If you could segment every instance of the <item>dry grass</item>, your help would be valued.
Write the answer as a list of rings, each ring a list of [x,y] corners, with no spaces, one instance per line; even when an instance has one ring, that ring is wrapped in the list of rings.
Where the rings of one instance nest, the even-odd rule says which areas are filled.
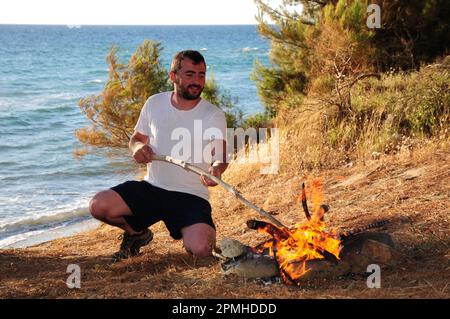
[[[275,175],[260,175],[258,164],[232,164],[223,178],[238,188],[251,201],[277,213],[277,218],[289,226],[304,219],[298,199],[301,182],[319,176],[323,178],[326,201],[331,209],[325,218],[331,227],[343,229],[361,226],[379,219],[390,219],[385,231],[392,235],[403,257],[396,266],[382,269],[382,289],[367,289],[366,276],[362,274],[331,280],[330,279],[304,283],[298,287],[277,284],[265,286],[258,282],[234,277],[223,278],[220,272],[220,263],[214,259],[194,260],[185,253],[181,243],[170,238],[162,223],[152,226],[155,235],[154,242],[144,248],[141,256],[112,265],[108,258],[119,246],[119,230],[104,225],[93,231],[53,241],[25,249],[0,250],[1,281],[0,298],[235,298],[449,298],[450,266],[449,262],[450,162],[449,142],[437,142],[425,144],[421,147],[357,164],[348,163],[334,168],[308,168],[301,164],[301,141],[296,134],[282,134],[280,173]],[[246,208],[223,189],[213,188],[211,198],[219,239],[229,236],[251,246],[263,241],[264,236],[246,228],[245,222],[251,218],[260,218],[257,213]],[[68,276],[66,269],[69,264],[80,264],[82,275],[81,289],[68,289],[65,283]]]

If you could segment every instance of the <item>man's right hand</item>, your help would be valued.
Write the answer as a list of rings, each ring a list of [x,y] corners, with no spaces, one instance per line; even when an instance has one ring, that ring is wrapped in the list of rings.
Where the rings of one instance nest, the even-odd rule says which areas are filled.
[[[133,153],[133,157],[137,163],[144,164],[149,163],[152,161],[152,157],[151,157],[154,153],[150,146],[147,144],[142,143],[138,143],[138,144],[134,149]]]

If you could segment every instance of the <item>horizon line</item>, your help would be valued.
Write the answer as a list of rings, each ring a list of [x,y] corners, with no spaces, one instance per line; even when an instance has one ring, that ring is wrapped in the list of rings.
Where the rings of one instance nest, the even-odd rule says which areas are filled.
[[[0,26],[8,25],[13,26],[20,26],[24,25],[31,26],[81,26],[79,27],[86,26],[251,26],[255,26],[259,25],[258,23],[250,24],[251,23],[235,24],[179,24],[76,24],[68,23],[64,24],[58,23],[0,23]]]

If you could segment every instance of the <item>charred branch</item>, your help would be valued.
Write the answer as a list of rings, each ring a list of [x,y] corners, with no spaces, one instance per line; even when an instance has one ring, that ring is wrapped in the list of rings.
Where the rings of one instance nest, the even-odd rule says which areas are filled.
[[[305,184],[303,182],[302,184],[302,188],[301,197],[302,207],[304,212],[307,219],[308,220],[312,219],[311,218],[311,215],[308,208],[306,194],[305,188]],[[324,216],[329,210],[329,206],[325,204],[322,204],[321,203],[319,212],[321,221],[324,221]]]
[[[326,260],[336,264],[338,263],[338,260],[335,255],[332,254],[325,250],[318,248],[316,248],[316,252],[317,250],[324,258]]]
[[[289,231],[285,228],[280,228],[270,223],[262,221],[253,220],[249,220],[247,221],[247,225],[250,229],[257,230],[263,230],[273,237],[275,239],[278,241],[288,239],[291,235]]]
[[[364,232],[364,231],[376,228],[382,227],[389,223],[389,221],[387,220],[382,220],[367,225],[362,227],[356,228],[352,230],[344,232],[341,234],[340,235],[341,240],[345,240],[349,239],[356,234]]]
[[[302,183],[302,188],[301,199],[303,210],[308,221],[309,220],[311,219],[311,216],[308,209],[306,197],[305,185],[306,184]]]
[[[263,254],[269,255],[270,251],[271,250],[267,247],[270,241],[271,243],[272,241],[272,239],[267,240],[259,244],[253,248],[252,249],[252,250],[254,253]]]
[[[327,213],[329,210],[329,206],[325,204],[321,204],[320,207],[323,211],[325,213]]]

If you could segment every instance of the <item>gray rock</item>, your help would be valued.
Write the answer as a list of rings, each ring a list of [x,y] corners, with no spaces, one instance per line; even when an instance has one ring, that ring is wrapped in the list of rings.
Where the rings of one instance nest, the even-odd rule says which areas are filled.
[[[221,240],[220,245],[221,252],[222,256],[229,258],[231,258],[239,256],[248,252],[250,249],[249,247],[236,240],[229,238],[225,238]]]

